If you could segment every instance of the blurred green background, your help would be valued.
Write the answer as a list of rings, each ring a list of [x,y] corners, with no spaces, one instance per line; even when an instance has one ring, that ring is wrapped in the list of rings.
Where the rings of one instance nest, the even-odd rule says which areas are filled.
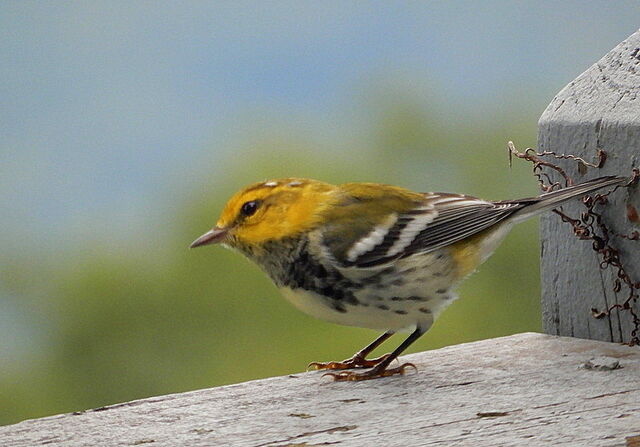
[[[140,398],[302,371],[309,362],[345,359],[378,335],[372,331],[337,326],[312,319],[289,306],[256,267],[236,253],[217,247],[188,251],[188,243],[212,226],[227,198],[246,183],[283,176],[311,177],[331,182],[370,181],[398,184],[415,190],[464,192],[495,200],[536,194],[536,184],[526,163],[517,163],[509,170],[505,146],[510,139],[522,148],[535,145],[537,118],[557,91],[636,29],[640,10],[635,2],[556,2],[433,2],[381,3],[305,2],[206,4],[202,2],[166,4],[139,2],[15,2],[0,3],[0,156],[1,243],[0,278],[0,424]],[[517,228],[493,258],[465,283],[457,302],[409,352],[540,328],[537,222],[530,221]],[[396,336],[379,350],[393,349],[401,340]]]

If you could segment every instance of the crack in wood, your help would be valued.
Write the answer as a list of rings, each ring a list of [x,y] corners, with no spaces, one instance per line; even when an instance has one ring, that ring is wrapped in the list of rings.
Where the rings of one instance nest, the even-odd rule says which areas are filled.
[[[291,436],[285,439],[277,441],[272,441],[265,443],[259,444],[253,447],[282,447],[282,443],[285,443],[299,439],[320,434],[332,434],[338,432],[345,432],[353,430],[357,428],[357,425],[345,425],[321,430],[306,432],[299,435]],[[308,445],[306,444],[292,444],[295,445]],[[288,444],[284,444],[285,446]]]
[[[613,396],[622,395],[634,392],[636,392],[640,391],[640,389],[636,387],[636,389],[625,390],[620,392],[608,393],[590,397],[589,397],[584,398],[588,400],[599,399],[605,397],[609,397]]]

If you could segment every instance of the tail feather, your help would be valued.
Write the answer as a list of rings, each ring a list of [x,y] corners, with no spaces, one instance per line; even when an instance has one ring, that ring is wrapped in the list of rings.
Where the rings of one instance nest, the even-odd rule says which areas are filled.
[[[581,197],[604,187],[623,184],[629,181],[630,178],[614,176],[604,176],[586,182],[543,194],[537,197],[527,198],[508,202],[522,203],[523,207],[512,216],[518,221],[524,220],[535,215],[550,209],[556,208],[563,203],[577,197]]]

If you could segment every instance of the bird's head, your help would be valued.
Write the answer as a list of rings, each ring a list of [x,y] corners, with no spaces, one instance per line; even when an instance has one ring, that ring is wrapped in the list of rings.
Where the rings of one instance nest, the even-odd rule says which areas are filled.
[[[219,243],[235,248],[249,248],[253,251],[258,250],[267,242],[296,236],[312,229],[319,224],[323,210],[332,203],[332,196],[336,186],[313,180],[293,178],[286,178],[257,183],[248,186],[232,196],[225,206],[215,227],[191,243],[192,248],[215,243]]]

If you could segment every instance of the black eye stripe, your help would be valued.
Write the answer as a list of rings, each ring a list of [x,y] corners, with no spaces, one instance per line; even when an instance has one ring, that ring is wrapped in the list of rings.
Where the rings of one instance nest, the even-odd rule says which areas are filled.
[[[255,201],[249,201],[244,203],[241,208],[240,211],[241,214],[246,217],[253,215],[257,210],[260,205],[261,202],[257,200],[253,200]]]

